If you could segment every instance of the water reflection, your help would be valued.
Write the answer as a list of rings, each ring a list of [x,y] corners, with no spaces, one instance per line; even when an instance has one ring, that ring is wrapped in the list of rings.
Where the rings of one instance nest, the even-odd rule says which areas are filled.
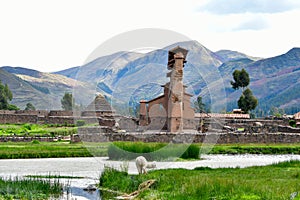
[[[84,200],[88,199],[89,200],[101,200],[100,193],[101,192],[97,189],[96,191],[85,191],[84,188],[74,187],[69,187],[67,192],[66,190],[62,198],[64,200],[82,200],[80,199]]]

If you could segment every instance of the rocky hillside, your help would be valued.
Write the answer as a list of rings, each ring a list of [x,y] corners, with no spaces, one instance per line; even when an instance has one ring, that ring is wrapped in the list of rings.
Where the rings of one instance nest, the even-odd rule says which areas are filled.
[[[88,84],[88,83],[81,82],[58,74],[45,73],[30,69],[22,68],[4,67],[0,69],[0,78],[2,82],[8,84],[13,93],[13,99],[12,104],[15,104],[22,109],[25,108],[26,104],[30,102],[38,109],[61,109],[61,105],[60,101],[62,98],[65,92],[72,92],[76,89],[80,90],[84,88],[86,94],[94,96],[93,92]],[[85,102],[81,102],[86,104],[91,102]]]
[[[236,102],[242,91],[235,91],[231,88],[232,72],[236,69],[240,69],[245,68],[250,75],[251,81],[250,87],[255,95],[259,98],[259,105],[258,109],[265,114],[272,106],[284,108],[288,111],[293,112],[300,110],[299,102],[300,98],[299,85],[300,87],[300,48],[294,48],[284,54],[270,58],[255,58],[236,51],[224,50],[213,52],[196,41],[189,41],[173,44],[162,49],[157,50],[144,54],[132,52],[118,52],[111,55],[100,57],[91,62],[79,67],[72,68],[51,74],[20,68],[3,67],[1,71],[1,80],[5,83],[7,82],[12,89],[15,97],[14,102],[22,107],[26,101],[35,101],[39,108],[46,108],[50,105],[53,108],[60,109],[60,100],[65,91],[74,91],[77,102],[86,106],[92,100],[95,94],[99,92],[111,99],[113,104],[125,103],[130,105],[138,103],[140,99],[150,99],[155,97],[162,93],[162,87],[168,80],[166,76],[167,70],[166,66],[168,50],[178,45],[189,50],[184,70],[184,82],[187,87],[187,91],[194,95],[193,101],[200,94],[207,105],[211,105],[213,111],[230,110],[237,107]],[[17,83],[8,82],[3,70],[5,70],[6,76],[13,76]],[[22,83],[25,88],[19,88],[14,86]],[[50,104],[43,103],[45,97]]]

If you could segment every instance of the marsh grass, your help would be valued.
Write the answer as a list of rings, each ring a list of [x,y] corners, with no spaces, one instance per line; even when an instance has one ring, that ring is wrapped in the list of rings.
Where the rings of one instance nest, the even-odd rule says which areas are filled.
[[[170,160],[179,158],[186,159],[199,159],[199,152],[200,148],[199,145],[192,144],[192,145],[188,144],[156,143],[129,142],[115,142],[108,146],[108,157],[112,160],[131,160],[136,158],[137,156],[142,155],[148,160]]]
[[[61,185],[58,180],[53,181],[47,180],[42,180],[34,178],[25,179],[17,178],[17,177],[12,179],[12,178],[5,180],[1,178],[0,179],[0,199],[26,199],[39,200],[48,199],[51,197],[55,197],[57,198],[62,195],[63,189],[62,183]]]
[[[260,167],[238,168],[225,168],[213,169],[205,167],[195,168],[194,170],[178,169],[154,170],[145,175],[130,175],[125,172],[119,172],[113,169],[105,169],[101,177],[99,186],[105,188],[125,193],[130,193],[136,190],[139,184],[146,180],[155,179],[158,181],[149,189],[141,193],[137,199],[178,199],[229,200],[286,200],[290,199],[291,194],[296,194],[295,200],[300,198],[300,161],[292,161]],[[103,191],[102,195],[103,199],[112,198],[114,194]]]
[[[28,175],[24,176],[27,178],[40,179],[83,179],[86,177],[78,176],[74,176],[58,175],[53,175],[49,174],[47,175]]]

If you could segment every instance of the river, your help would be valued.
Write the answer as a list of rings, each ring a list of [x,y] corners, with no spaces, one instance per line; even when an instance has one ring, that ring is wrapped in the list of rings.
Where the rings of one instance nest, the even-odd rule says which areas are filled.
[[[87,186],[97,184],[101,173],[105,165],[117,168],[128,167],[128,172],[131,174],[137,174],[137,172],[134,161],[127,162],[117,161],[110,161],[105,157],[92,157],[88,158],[60,158],[38,159],[24,159],[0,160],[0,176],[5,178],[18,176],[33,175],[55,175],[68,176],[85,177],[80,179],[62,179],[62,181],[69,185],[71,194],[66,195],[61,199],[80,200],[88,199],[95,200],[101,199],[98,191],[90,193],[82,190],[87,187]],[[180,168],[192,169],[196,167],[209,167],[213,168],[228,167],[237,167],[262,166],[285,161],[292,160],[300,160],[300,155],[253,155],[248,154],[244,155],[203,155],[201,160],[195,161],[173,162],[157,162],[157,169]]]

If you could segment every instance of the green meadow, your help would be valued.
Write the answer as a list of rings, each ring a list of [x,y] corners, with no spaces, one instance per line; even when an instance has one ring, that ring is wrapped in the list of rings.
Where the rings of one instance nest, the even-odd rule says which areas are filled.
[[[273,165],[260,167],[236,168],[223,168],[213,169],[205,167],[196,168],[193,170],[180,169],[152,170],[148,174],[138,175],[130,175],[125,171],[120,172],[107,167],[100,178],[99,186],[102,191],[102,197],[105,199],[110,199],[115,197],[119,194],[124,193],[130,194],[134,191],[138,190],[139,185],[146,180],[154,179],[157,181],[148,189],[142,191],[136,199],[176,199],[180,200],[184,199],[197,200],[199,199],[204,200],[287,200],[291,199],[300,200],[300,161],[292,161]]]
[[[34,141],[32,142],[10,142],[0,143],[0,159],[6,159],[41,158],[48,158],[71,157],[83,157],[102,156],[107,156],[107,145],[100,145],[92,143],[83,143],[57,142],[44,142]],[[93,154],[90,154],[92,150]]]
[[[31,142],[4,142],[0,143],[0,159],[34,158],[48,158],[71,157],[90,157],[94,156],[101,157],[108,157],[112,160],[133,160],[137,155],[142,154],[147,157],[148,160],[171,160],[174,158],[178,158],[186,160],[192,160],[199,159],[199,153],[203,152],[202,144],[192,144],[191,146],[187,144],[148,143],[136,142],[116,142],[112,143],[108,142],[100,143],[84,142],[74,143],[67,141],[45,142],[35,140]],[[209,154],[300,154],[300,144],[230,144],[222,145],[218,144],[211,147]]]

